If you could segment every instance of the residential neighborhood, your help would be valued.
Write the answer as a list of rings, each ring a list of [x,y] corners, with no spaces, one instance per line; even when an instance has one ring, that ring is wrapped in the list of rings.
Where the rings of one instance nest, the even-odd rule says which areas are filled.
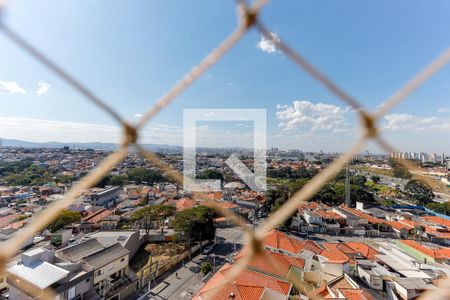
[[[235,215],[251,229],[261,225],[296,191],[333,159],[334,154],[310,154],[299,152],[284,153],[272,150],[268,155],[270,162],[268,191],[262,192],[252,191],[223,164],[222,154],[205,154],[200,161],[199,177],[222,179],[222,191],[207,192],[203,198],[196,197],[141,158],[131,154],[95,187],[86,190],[44,229],[22,245],[22,249],[8,265],[2,284],[2,297],[6,299],[206,299],[211,295],[216,299],[314,299],[318,297],[338,299],[413,299],[436,286],[450,275],[450,219],[443,214],[432,210],[425,200],[409,193],[408,184],[412,180],[375,173],[375,164],[390,171],[389,158],[361,156],[351,169],[343,172],[311,201],[301,203],[288,220],[266,234],[262,242],[263,250],[250,260],[246,261],[249,249],[241,228],[212,208],[217,206]],[[60,199],[80,177],[99,163],[108,151],[63,149],[21,149],[5,147],[0,149],[2,159],[0,197],[0,238],[3,244],[22,231],[51,203]],[[181,156],[177,154],[158,154],[172,167],[181,168]],[[237,265],[241,267],[240,273],[230,283],[225,280]]]

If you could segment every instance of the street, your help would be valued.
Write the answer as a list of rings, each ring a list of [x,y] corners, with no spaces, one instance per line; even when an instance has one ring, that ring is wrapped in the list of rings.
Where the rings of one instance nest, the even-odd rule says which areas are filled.
[[[201,263],[208,260],[214,267],[214,273],[241,248],[244,241],[243,235],[239,227],[232,227],[230,228],[218,228],[216,231],[216,244],[213,249],[208,255],[200,254],[196,256],[171,274],[155,287],[151,291],[144,299],[165,300],[191,299],[205,283],[201,280],[204,277],[200,270]]]

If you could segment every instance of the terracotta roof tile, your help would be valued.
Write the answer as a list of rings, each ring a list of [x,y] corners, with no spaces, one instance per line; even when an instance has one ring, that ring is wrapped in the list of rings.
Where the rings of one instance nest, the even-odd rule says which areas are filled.
[[[365,290],[357,289],[342,289],[342,288],[338,290],[345,296],[347,300],[375,300],[375,298],[369,293]]]
[[[343,264],[348,263],[350,259],[346,254],[336,248],[337,249],[332,250],[328,250],[326,249],[321,251],[320,254],[322,256],[326,258],[328,263]]]
[[[400,242],[406,245],[427,255],[436,259],[450,259],[450,248],[443,248],[431,249],[427,247],[422,244],[417,243],[416,241],[410,240],[401,240]]]
[[[322,249],[319,245],[312,241],[303,241],[292,238],[281,232],[276,230],[271,230],[266,236],[264,240],[264,245],[272,248],[279,249],[295,254],[296,254],[306,249],[311,251],[315,253],[319,253]]]
[[[176,201],[176,211],[182,211],[184,210],[193,208],[196,204],[196,201],[192,199],[188,198],[183,198],[181,199]]]
[[[218,290],[214,296],[214,299],[221,300],[229,300],[230,293],[234,293],[234,300],[256,300],[261,299],[265,289],[269,289],[287,296],[292,288],[292,283],[279,279],[254,271],[248,269],[244,269],[240,273],[233,281],[224,285]],[[208,291],[212,289],[224,279],[229,271],[230,271],[231,265],[225,264],[205,285],[193,299],[199,300],[203,298]]]
[[[437,216],[423,216],[425,217],[421,217],[421,219],[432,222],[438,225],[442,225],[450,229],[450,220],[445,219]]]
[[[263,250],[262,253],[254,257],[252,261],[248,265],[251,269],[262,272],[266,274],[271,274],[279,276],[285,278],[287,275],[291,267],[304,268],[305,262],[303,259],[292,257],[278,253],[273,252],[269,250]],[[247,248],[245,248],[236,255],[235,260],[238,263],[247,253]]]
[[[348,242],[344,244],[359,252],[365,257],[370,260],[375,260],[375,256],[381,253],[379,252],[373,248],[362,242]]]

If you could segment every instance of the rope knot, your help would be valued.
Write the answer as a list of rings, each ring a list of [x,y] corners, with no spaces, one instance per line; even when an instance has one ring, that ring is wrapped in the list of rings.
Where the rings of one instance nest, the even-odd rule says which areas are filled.
[[[245,26],[247,29],[251,27],[256,23],[257,19],[257,12],[256,12],[252,10],[247,8],[244,12],[244,22]]]
[[[124,129],[124,140],[123,144],[125,145],[136,144],[137,139],[138,135],[137,131],[135,127],[127,123],[125,123],[124,126],[123,131]]]
[[[370,138],[374,138],[378,133],[378,129],[376,126],[376,121],[373,116],[366,112],[361,112],[360,116],[361,114],[362,123],[365,128],[367,137]]]

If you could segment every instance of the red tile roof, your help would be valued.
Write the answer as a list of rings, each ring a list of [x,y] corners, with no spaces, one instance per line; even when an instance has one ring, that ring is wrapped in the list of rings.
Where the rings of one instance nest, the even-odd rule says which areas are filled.
[[[16,219],[22,215],[19,214],[12,214],[8,215],[5,216],[1,217],[0,218],[0,228],[6,227],[7,226]]]
[[[344,264],[349,262],[350,258],[344,253],[336,248],[337,249],[332,250],[328,250],[326,249],[321,251],[319,255],[320,255],[326,258],[327,259],[327,263],[340,264]]]
[[[320,299],[327,299],[334,298],[333,292],[329,289],[327,285],[325,284],[315,289],[307,294],[308,298],[316,300],[317,298]]]
[[[438,238],[446,239],[450,239],[450,232],[448,231],[444,232],[436,230],[437,229],[429,226],[426,226],[426,233],[430,235],[432,235]]]
[[[103,208],[89,215],[82,219],[82,221],[86,222],[95,223],[99,222],[99,221],[108,216],[113,214],[114,213],[110,210],[105,208]]]
[[[401,223],[397,221],[386,221],[382,223],[384,223],[391,226],[393,228],[399,231],[403,229],[408,230],[412,228],[412,227],[404,223]]]
[[[305,264],[305,260],[278,253],[273,252],[268,250],[263,250],[262,253],[255,256],[252,260],[248,265],[251,269],[256,270],[262,272],[266,274],[271,274],[279,276],[285,278],[292,266],[303,269]],[[247,249],[245,248],[237,254],[235,258],[235,262],[239,263],[243,257],[247,254]]]
[[[431,249],[422,244],[417,243],[416,241],[410,240],[400,240],[400,242],[424,254],[434,258],[437,259],[450,259],[450,248],[443,248]]]
[[[378,251],[366,244],[362,242],[348,242],[344,244],[359,252],[365,257],[369,260],[375,260],[376,257],[375,256],[381,253]]]
[[[134,206],[137,206],[144,202],[145,200],[144,198],[140,198],[138,199],[131,202],[133,203],[130,203]]]
[[[176,211],[182,211],[184,210],[193,208],[196,204],[196,201],[192,199],[188,198],[183,198],[176,201]]]
[[[328,250],[332,251],[337,249],[338,250],[339,250],[348,256],[350,260],[349,260],[352,265],[356,264],[356,262],[352,257],[351,255],[360,253],[360,252],[350,247],[343,243],[322,243],[322,247],[323,246]]]
[[[324,210],[322,209],[318,209],[313,212],[318,215],[324,219],[333,220],[343,220],[346,219],[342,216],[336,213],[336,212]]]
[[[423,216],[425,217],[421,217],[421,219],[435,223],[437,225],[442,225],[450,229],[450,220],[445,219],[437,216]]]
[[[417,226],[424,226],[425,224],[421,222],[417,222],[412,220],[406,219],[402,219],[404,220],[400,220],[399,223],[404,224],[410,227],[411,228],[413,228]]]
[[[10,223],[10,224],[3,228],[6,229],[12,228],[14,229],[18,229],[24,226],[25,226],[26,223],[28,219],[25,219],[18,221]]]
[[[281,232],[276,230],[271,230],[266,236],[264,240],[264,245],[272,248],[279,249],[295,254],[296,254],[306,249],[311,251],[315,253],[319,253],[322,249],[320,246],[313,241],[303,241],[292,238]]]
[[[209,199],[214,200],[218,200],[222,199],[223,195],[222,197],[222,192],[211,192],[213,193],[208,193],[207,196]]]
[[[344,205],[341,208],[361,218],[366,220],[371,224],[377,224],[383,222],[383,220],[377,218],[369,215],[359,210],[354,209]]]
[[[292,285],[291,283],[284,280],[279,279],[257,272],[247,269],[243,269],[233,281],[224,285],[218,290],[216,292],[213,299],[222,300],[228,300],[231,293],[235,294],[233,300],[257,300],[261,299],[265,289],[268,289],[279,293],[286,296],[289,295]],[[204,286],[193,299],[200,300],[207,295],[207,292],[213,289],[224,280],[231,268],[231,265],[225,264]]]
[[[339,288],[341,289],[337,289],[345,296],[347,300],[375,300],[375,299],[368,291],[359,289],[345,289]]]

